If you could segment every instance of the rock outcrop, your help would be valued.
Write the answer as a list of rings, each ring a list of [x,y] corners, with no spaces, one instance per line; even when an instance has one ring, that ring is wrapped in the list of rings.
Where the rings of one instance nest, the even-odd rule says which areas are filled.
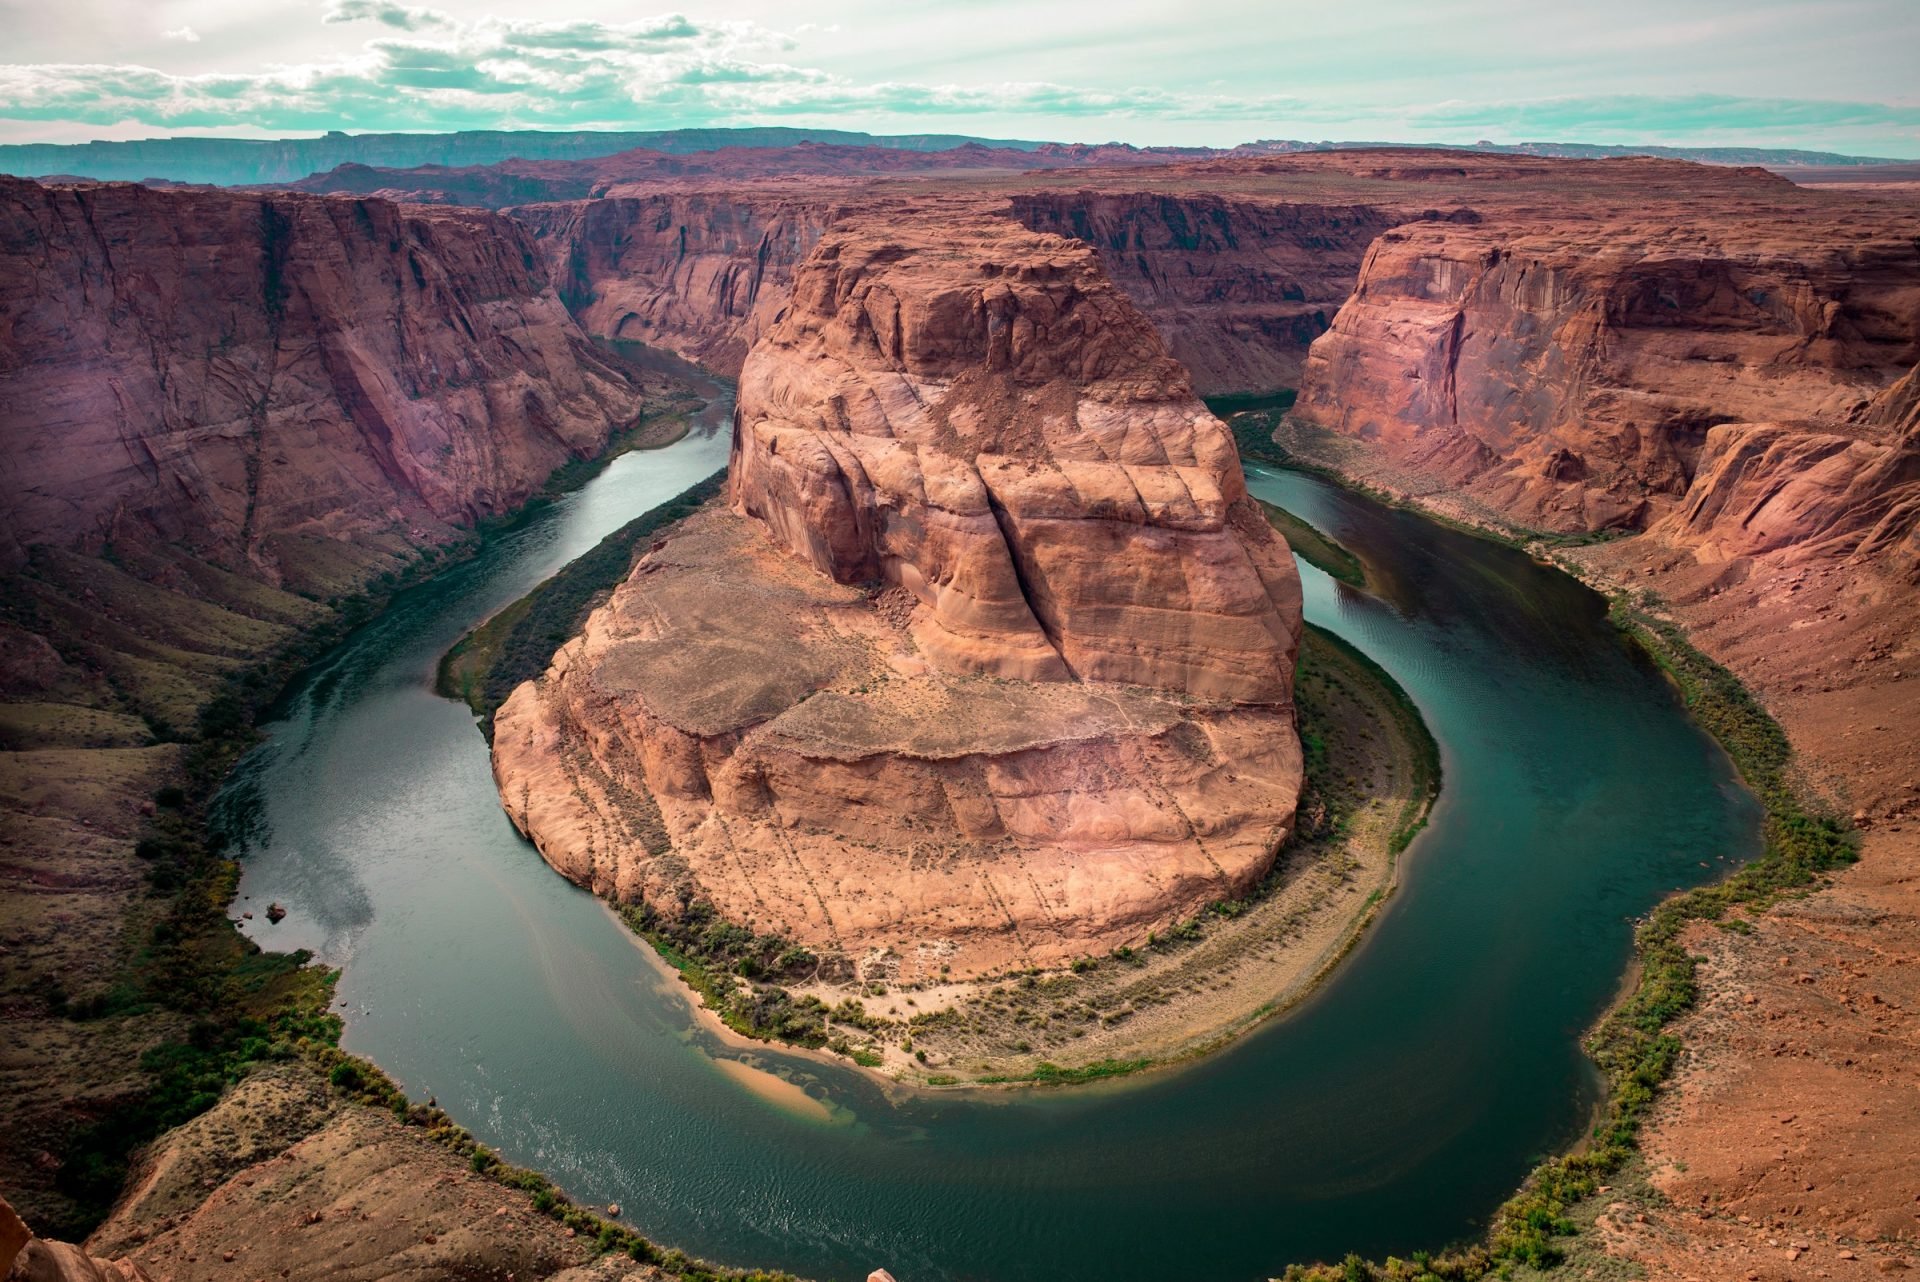
[[[0,1278],[8,1282],[150,1282],[150,1274],[131,1261],[102,1259],[92,1256],[84,1249],[67,1243],[40,1238],[33,1234],[4,1198],[0,1196]]]
[[[891,949],[909,973],[967,976],[1100,952],[1249,887],[1266,871],[1291,824],[1301,767],[1290,696],[1301,603],[1291,555],[1249,501],[1229,433],[1195,399],[1185,374],[1084,245],[990,218],[966,225],[899,219],[847,222],[827,234],[797,273],[790,305],[745,361],[737,412],[730,511],[709,511],[652,549],[540,682],[523,685],[496,716],[495,765],[507,811],[563,874],[602,893],[671,913],[703,901],[727,918],[853,956]]]
[[[1920,402],[1920,366],[1876,400],[1852,431],[1809,430],[1782,423],[1741,423],[1714,427],[1708,432],[1696,475],[1681,506],[1655,529],[1663,539],[1689,547],[1704,562],[1777,554],[1783,563],[1835,557],[1856,559],[1920,584]]]
[[[1908,213],[1868,219],[1843,209],[1720,217],[1664,206],[1635,216],[1551,225],[1492,221],[1476,227],[1411,225],[1387,232],[1369,252],[1356,291],[1309,355],[1296,416],[1363,441],[1386,459],[1459,491],[1518,524],[1563,531],[1642,528],[1683,506],[1695,525],[1726,508],[1730,466],[1751,484],[1758,471],[1803,485],[1802,469],[1818,465],[1831,489],[1838,471],[1861,474],[1842,488],[1890,480],[1902,472],[1892,430],[1875,422],[1874,401],[1920,357],[1920,222]],[[1759,543],[1788,536],[1787,525],[1826,517],[1797,510],[1805,496],[1774,506]],[[1887,505],[1857,494],[1836,500],[1867,521]]]
[[[396,531],[416,544],[525,500],[561,462],[593,453],[640,408],[638,387],[592,347],[547,284],[527,234],[508,219],[473,211],[407,209],[380,201],[155,190],[121,185],[52,187],[0,179],[0,472],[9,498],[0,525],[0,557],[17,564],[33,543],[72,548],[175,546],[269,583],[301,583],[313,561],[336,559],[345,541]]]

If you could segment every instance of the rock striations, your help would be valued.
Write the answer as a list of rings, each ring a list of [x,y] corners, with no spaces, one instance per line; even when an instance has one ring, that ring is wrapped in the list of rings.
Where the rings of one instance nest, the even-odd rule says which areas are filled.
[[[1290,693],[1301,606],[1292,557],[1249,500],[1230,435],[1193,395],[1186,375],[1085,245],[990,218],[970,224],[849,219],[827,233],[796,273],[791,303],[744,363],[727,510],[710,510],[652,549],[541,680],[521,686],[496,717],[495,766],[507,810],[553,865],[581,885],[670,914],[708,902],[724,917],[857,958],[891,949],[906,974],[967,976],[1101,952],[1250,887],[1267,870],[1290,827],[1302,771]]]
[[[1492,220],[1481,226],[1407,225],[1384,234],[1369,252],[1353,296],[1310,352],[1296,416],[1368,442],[1374,452],[1519,524],[1559,531],[1645,528],[1671,515],[1684,539],[1745,552],[1788,541],[1830,544],[1835,520],[1862,538],[1899,502],[1881,491],[1913,471],[1911,431],[1902,446],[1896,405],[1876,401],[1920,356],[1920,219],[1889,210],[1882,218],[1817,208],[1812,211],[1713,218],[1676,209],[1553,225]]]
[[[748,350],[785,307],[794,272],[838,213],[837,202],[797,195],[697,191],[609,197],[597,200],[525,206],[512,214],[531,229],[553,282],[581,325],[594,336],[667,348],[731,376],[737,374]]]
[[[638,389],[591,346],[547,284],[526,231],[509,220],[477,211],[409,209],[378,201],[150,189],[125,185],[51,187],[0,178],[0,464],[8,500],[0,525],[0,556],[16,564],[33,543],[80,549],[170,544],[268,583],[297,583],[328,542],[417,527],[426,536],[524,501],[559,463],[594,452],[639,409]]]

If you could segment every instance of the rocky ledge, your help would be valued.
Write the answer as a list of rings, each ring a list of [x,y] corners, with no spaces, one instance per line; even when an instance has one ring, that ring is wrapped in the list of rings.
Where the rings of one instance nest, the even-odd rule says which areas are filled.
[[[749,354],[741,380],[728,509],[710,509],[652,547],[541,680],[520,686],[496,717],[495,770],[508,812],[560,872],[595,891],[671,915],[699,902],[731,920],[856,960],[889,953],[903,979],[947,973],[957,978],[1099,953],[1253,886],[1290,830],[1302,772],[1290,690],[1300,625],[1299,583],[1290,554],[1250,502],[1229,433],[1195,398],[1187,375],[1083,244],[989,218],[961,228],[902,219],[837,226],[798,269],[791,306]]]

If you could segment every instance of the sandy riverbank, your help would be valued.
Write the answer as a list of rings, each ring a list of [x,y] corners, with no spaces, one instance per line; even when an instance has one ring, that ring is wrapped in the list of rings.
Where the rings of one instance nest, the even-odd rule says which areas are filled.
[[[1410,704],[1377,667],[1326,634],[1309,629],[1296,692],[1305,731],[1325,744],[1325,754],[1310,763],[1299,831],[1255,896],[1208,911],[1141,946],[1083,962],[1079,969],[1029,972],[969,983],[898,983],[885,958],[867,959],[846,982],[802,984],[790,991],[833,1008],[850,999],[863,1004],[864,1026],[828,1020],[828,1035],[849,1052],[781,1046],[782,1051],[859,1066],[892,1083],[936,1088],[1102,1078],[1183,1061],[1217,1048],[1305,997],[1353,946],[1394,886],[1401,848],[1427,814],[1436,768],[1430,739]],[[762,1045],[731,1029],[691,993],[702,1027],[736,1049]],[[678,973],[653,954],[664,975]]]

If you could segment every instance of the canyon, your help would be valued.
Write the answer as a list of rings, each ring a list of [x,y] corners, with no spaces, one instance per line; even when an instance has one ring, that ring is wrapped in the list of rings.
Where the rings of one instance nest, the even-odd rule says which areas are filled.
[[[243,702],[264,699],[311,637],[341,632],[373,592],[470,539],[473,524],[523,505],[559,466],[602,453],[612,434],[672,402],[660,381],[600,352],[566,313],[519,226],[478,210],[407,211],[386,202],[0,181],[0,442],[7,501],[0,517],[0,650],[6,661],[0,716],[0,884],[4,885],[8,1053],[0,1063],[0,1161],[11,1196],[41,1229],[75,1223],[74,1173],[62,1177],[53,1152],[145,1090],[144,1055],[189,1033],[195,1012],[148,1006],[141,968],[174,871],[155,855],[156,798],[208,768],[210,743],[244,725]]]
[[[1256,882],[1291,825],[1301,766],[1290,714],[1299,591],[1285,547],[1251,508],[1229,434],[1198,397],[1299,389],[1279,442],[1299,460],[1539,548],[1594,582],[1657,602],[1781,716],[1813,786],[1865,826],[1861,861],[1826,890],[1759,915],[1752,935],[1702,930],[1705,999],[1684,1022],[1688,1058],[1644,1145],[1669,1204],[1604,1217],[1609,1248],[1677,1274],[1726,1259],[1770,1277],[1790,1264],[1751,1227],[1820,1239],[1822,1266],[1845,1278],[1912,1254],[1900,1136],[1909,1135],[1914,904],[1920,606],[1920,206],[1900,187],[1808,190],[1756,169],[1438,152],[1291,153],[1011,171],[1008,156],[917,173],[820,148],[793,155],[450,173],[335,172],[312,182],[496,206],[0,180],[0,466],[6,473],[8,835],[9,963],[8,1020],[75,1065],[86,1110],[135,1090],[144,1031],[72,1023],[39,993],[44,975],[105,984],[123,916],[139,909],[141,806],[181,768],[182,735],[230,672],[318,621],[327,604],[536,494],[548,474],[675,394],[592,340],[664,346],[741,381],[728,498],[638,552],[631,574],[496,722],[496,770],[508,814],[568,878],[668,914],[693,902],[857,964],[891,951],[890,977],[991,974],[1102,953]],[[5,1066],[21,1125],[0,1169],[32,1173],[74,1111],[19,1060]],[[1795,1150],[1795,1183],[1851,1182],[1846,1198],[1785,1188],[1756,1139],[1789,1114],[1832,1121]],[[235,1232],[181,1209],[174,1243]],[[544,1238],[528,1276],[577,1262]]]

